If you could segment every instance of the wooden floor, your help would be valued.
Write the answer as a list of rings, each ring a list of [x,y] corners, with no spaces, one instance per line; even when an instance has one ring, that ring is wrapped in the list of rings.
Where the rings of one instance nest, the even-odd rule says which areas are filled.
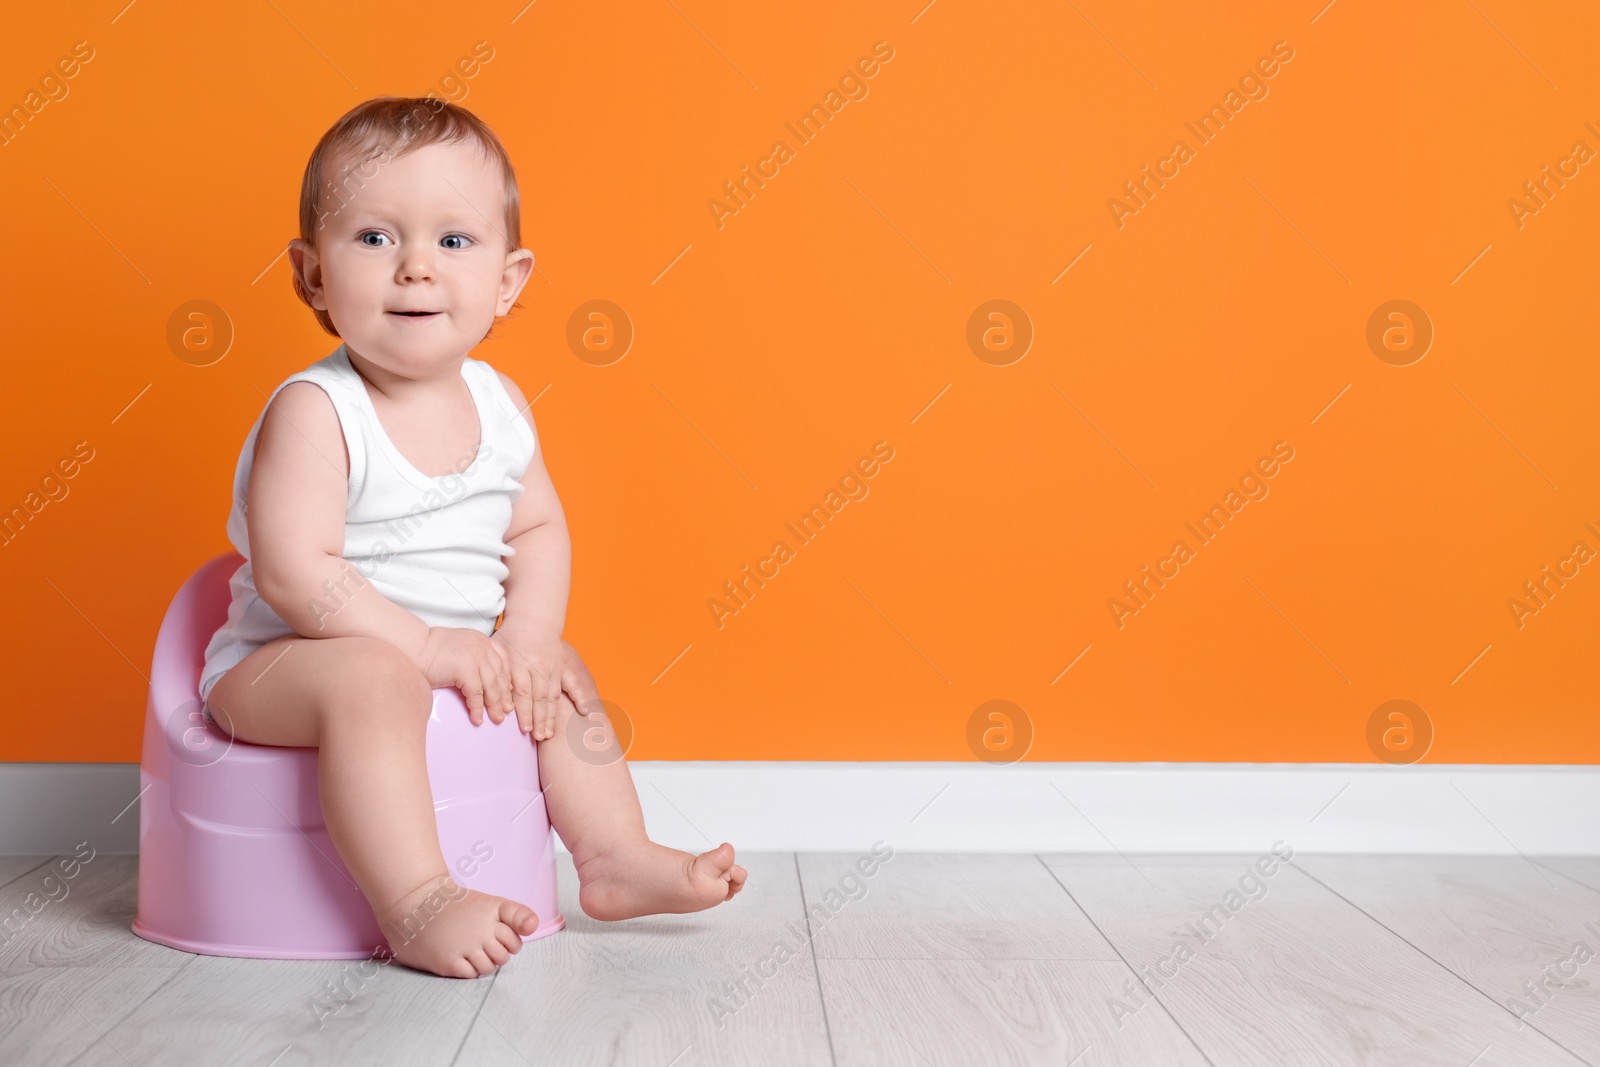
[[[1282,866],[1269,856],[896,855],[862,878],[855,854],[741,854],[752,880],[739,899],[709,913],[598,924],[580,913],[570,859],[560,857],[566,930],[532,944],[496,975],[473,981],[440,979],[388,965],[362,984],[354,964],[245,960],[189,955],[135,938],[136,860],[100,855],[0,947],[0,1062],[10,1065],[415,1064],[839,1065],[920,1064],[1388,1065],[1458,1067],[1600,1064],[1600,921],[1600,859],[1298,856]],[[43,893],[50,857],[0,857],[0,915]],[[348,1001],[319,1024],[312,1006],[344,975]]]

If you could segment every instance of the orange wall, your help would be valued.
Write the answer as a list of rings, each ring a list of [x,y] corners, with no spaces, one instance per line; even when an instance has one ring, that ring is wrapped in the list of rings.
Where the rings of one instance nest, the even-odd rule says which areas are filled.
[[[1581,142],[1600,152],[1600,14],[1592,4],[1294,5],[1064,4],[832,4],[764,14],[748,3],[554,3],[332,5],[290,0],[227,9],[107,0],[10,13],[0,45],[0,104],[17,104],[81,40],[94,56],[0,153],[7,247],[0,507],[18,506],[80,441],[94,456],[0,553],[7,760],[136,761],[151,645],[172,591],[225,542],[230,478],[243,437],[275,383],[334,348],[291,293],[286,259],[301,172],[315,139],[347,107],[378,93],[452,92],[496,127],[517,161],[537,273],[502,337],[477,350],[528,393],[576,545],[568,634],[638,729],[633,758],[968,760],[973,711],[990,699],[1015,702],[1031,726],[1030,760],[1373,761],[1368,721],[1387,700],[1414,701],[1433,728],[1428,762],[1600,761],[1595,705],[1600,564],[1590,563],[1521,625],[1507,602],[1581,542],[1600,551],[1595,296],[1600,163],[1584,164],[1536,214],[1507,204]],[[568,317],[597,297],[624,308],[637,334],[623,360],[597,368],[568,348]],[[168,348],[168,316],[194,298],[219,304],[236,333],[225,359],[193,367]],[[1393,366],[1368,347],[1368,318],[1393,298],[1422,307],[1437,333],[1421,361]],[[1023,359],[997,367],[968,347],[968,318],[990,299],[1017,304],[1034,333]],[[894,455],[809,546],[784,530],[881,440]],[[1210,545],[1185,530],[1279,442],[1294,455]],[[809,145],[786,129],[880,41],[894,54]],[[1293,53],[1211,144],[1186,129],[1282,40]],[[707,602],[782,538],[795,557],[720,629]],[[1195,553],[1144,607],[1119,621],[1107,602],[1183,538]],[[742,209],[719,219],[707,203],[783,139],[793,155]],[[1136,214],[1107,205],[1182,139],[1194,154]],[[495,55],[467,82],[440,82],[482,40]]]

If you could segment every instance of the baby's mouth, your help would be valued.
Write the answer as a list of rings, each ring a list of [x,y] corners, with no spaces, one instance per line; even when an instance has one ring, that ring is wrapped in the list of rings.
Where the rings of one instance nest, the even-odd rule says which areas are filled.
[[[426,311],[392,311],[388,313],[406,317],[415,318],[429,318],[441,313],[440,312]]]

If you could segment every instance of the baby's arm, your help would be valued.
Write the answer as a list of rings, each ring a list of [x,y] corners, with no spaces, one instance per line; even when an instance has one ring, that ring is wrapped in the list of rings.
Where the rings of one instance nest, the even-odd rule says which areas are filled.
[[[348,456],[338,418],[328,394],[311,382],[293,382],[281,390],[269,406],[260,431],[248,489],[247,524],[256,592],[299,634],[306,637],[373,636],[385,638],[418,663],[428,635],[428,626],[417,616],[377,593],[366,579],[342,557],[348,487]]]
[[[504,584],[506,600],[504,618],[496,635],[511,648],[515,706],[524,729],[531,729],[537,741],[552,736],[555,711],[564,688],[581,709],[595,696],[582,665],[571,648],[561,639],[570,587],[571,546],[563,509],[545,466],[542,447],[537,449],[521,481],[525,491],[516,500],[505,541],[515,552],[504,559],[509,572]],[[519,413],[534,427],[523,393],[508,376],[498,375]]]
[[[509,656],[478,632],[456,628],[430,628],[421,618],[380,594],[363,575],[343,558],[349,462],[338,417],[327,394],[312,382],[294,382],[280,390],[268,408],[258,437],[248,490],[247,527],[256,591],[298,635],[310,638],[365,636],[384,639],[404,652],[434,686],[459,686],[476,721],[481,722],[485,708],[511,710]]]
[[[521,481],[524,491],[515,502],[505,540],[516,552],[505,561],[510,572],[504,583],[506,600],[504,624],[516,623],[556,640],[562,634],[570,586],[571,545],[562,507],[545,466],[542,447],[536,449]],[[518,416],[534,426],[526,400],[517,385],[505,374],[498,374],[509,395],[520,411]]]

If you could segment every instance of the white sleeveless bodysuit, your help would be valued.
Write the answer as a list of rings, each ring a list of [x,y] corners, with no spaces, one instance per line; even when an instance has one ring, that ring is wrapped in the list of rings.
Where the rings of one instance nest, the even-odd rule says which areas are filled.
[[[502,583],[509,572],[502,559],[515,553],[505,541],[515,500],[524,492],[521,479],[537,449],[537,437],[488,363],[466,357],[461,369],[474,401],[480,428],[479,450],[453,464],[457,472],[428,478],[404,458],[382,428],[368,392],[341,345],[332,354],[284,380],[272,395],[291,382],[310,381],[321,387],[333,401],[348,451],[349,469],[343,557],[385,597],[417,615],[430,626],[463,627],[491,635],[506,602]],[[232,597],[226,621],[208,643],[198,685],[202,701],[222,675],[267,641],[295,632],[255,591],[247,532],[246,501],[255,447],[266,407],[246,437],[237,465],[226,533],[245,561],[229,581]],[[337,611],[348,594],[335,588],[315,594],[319,617]],[[351,580],[345,587],[352,594],[358,587]]]

